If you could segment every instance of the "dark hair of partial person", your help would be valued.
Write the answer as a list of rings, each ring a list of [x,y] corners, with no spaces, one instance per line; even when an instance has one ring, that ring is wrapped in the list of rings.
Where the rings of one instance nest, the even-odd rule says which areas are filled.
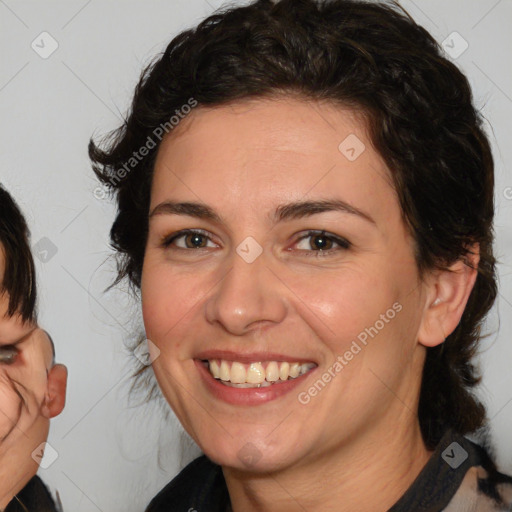
[[[485,409],[474,393],[474,386],[481,380],[473,361],[481,335],[481,325],[497,294],[493,249],[494,183],[493,159],[481,116],[475,108],[468,79],[444,54],[432,36],[394,2],[379,3],[350,0],[259,0],[240,7],[229,6],[205,19],[195,28],[182,32],[143,70],[124,124],[97,143],[91,138],[89,152],[95,174],[117,199],[118,212],[110,232],[112,247],[117,251],[118,273],[112,287],[127,277],[134,293],[139,289],[147,234],[151,179],[159,144],[120,181],[120,171],[136,150],[192,96],[200,106],[218,106],[241,100],[286,96],[323,101],[359,111],[365,118],[372,143],[389,168],[404,218],[415,242],[415,255],[420,276],[433,269],[446,269],[458,259],[471,266],[468,256],[474,243],[479,244],[480,258],[476,282],[459,325],[440,346],[428,348],[422,379],[418,416],[426,445],[433,448],[448,427],[463,434],[477,430],[486,423]]]
[[[0,184],[0,243],[4,253],[5,263],[4,275],[0,277],[0,294],[8,294],[9,300],[7,314],[10,316],[19,313],[24,321],[36,321],[36,276],[34,262],[30,247],[30,233],[24,217],[20,209],[10,194]]]

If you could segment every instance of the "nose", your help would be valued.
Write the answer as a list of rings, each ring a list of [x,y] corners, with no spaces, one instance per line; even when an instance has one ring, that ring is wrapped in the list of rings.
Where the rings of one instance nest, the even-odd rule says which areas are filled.
[[[241,336],[257,328],[262,328],[282,322],[286,315],[287,309],[286,288],[267,265],[265,251],[250,264],[234,251],[230,261],[231,265],[215,288],[211,297],[207,300],[205,313],[208,322],[212,324],[218,324],[231,334]]]

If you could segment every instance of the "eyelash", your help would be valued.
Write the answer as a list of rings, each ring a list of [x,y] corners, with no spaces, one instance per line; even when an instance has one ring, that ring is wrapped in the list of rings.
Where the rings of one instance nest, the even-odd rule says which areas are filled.
[[[2,345],[4,346],[0,346],[0,364],[5,364],[9,365],[15,363],[17,359],[20,352],[14,345]],[[8,357],[12,360],[4,360],[5,354],[4,356],[4,351],[6,351],[8,355]],[[10,351],[13,351],[12,357],[11,359],[11,355]]]
[[[337,250],[333,249],[305,250],[301,249],[300,252],[309,253],[305,256],[312,256],[316,257],[320,254],[325,255],[331,255],[341,250],[346,250],[351,247],[351,243],[345,239],[321,230],[309,230],[306,234],[300,237],[295,243],[297,243],[307,238],[317,236],[321,236],[334,242],[340,246]],[[162,247],[169,249],[172,243],[176,240],[190,234],[195,235],[200,235],[211,240],[206,231],[198,229],[185,229],[172,234],[162,240]],[[205,249],[207,247],[193,248],[184,248],[178,247],[173,250],[181,250],[185,251]]]

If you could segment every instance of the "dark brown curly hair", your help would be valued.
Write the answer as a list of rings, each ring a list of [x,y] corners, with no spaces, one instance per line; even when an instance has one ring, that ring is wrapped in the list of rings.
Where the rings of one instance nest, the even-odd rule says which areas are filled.
[[[195,28],[178,34],[155,60],[146,67],[135,90],[132,106],[124,124],[97,145],[91,138],[89,152],[95,174],[117,197],[118,213],[111,230],[111,242],[119,257],[116,283],[127,277],[134,291],[139,288],[147,234],[152,172],[160,140],[132,170],[125,166],[135,152],[161,128],[192,97],[200,105],[216,106],[239,100],[289,93],[307,99],[325,100],[364,112],[373,144],[389,168],[406,224],[415,239],[416,259],[420,274],[435,268],[444,268],[461,259],[467,262],[469,247],[477,242],[480,252],[477,279],[459,325],[441,346],[427,349],[418,413],[425,444],[432,449],[449,426],[462,434],[475,431],[485,423],[485,409],[471,391],[480,379],[472,362],[481,334],[481,323],[496,297],[495,259],[492,252],[494,203],[493,159],[480,116],[474,106],[468,80],[454,64],[445,58],[434,38],[394,2],[381,3],[352,0],[256,0],[245,6],[227,8],[208,17]]]

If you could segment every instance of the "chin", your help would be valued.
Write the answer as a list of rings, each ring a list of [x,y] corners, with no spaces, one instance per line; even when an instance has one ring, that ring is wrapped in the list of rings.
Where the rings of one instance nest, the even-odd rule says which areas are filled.
[[[274,441],[270,446],[266,437],[247,436],[247,442],[237,437],[212,440],[200,446],[202,450],[209,459],[221,466],[243,471],[258,473],[266,473],[280,470],[299,461],[302,455],[297,451],[298,442],[290,442],[289,436],[286,444],[284,440]]]

